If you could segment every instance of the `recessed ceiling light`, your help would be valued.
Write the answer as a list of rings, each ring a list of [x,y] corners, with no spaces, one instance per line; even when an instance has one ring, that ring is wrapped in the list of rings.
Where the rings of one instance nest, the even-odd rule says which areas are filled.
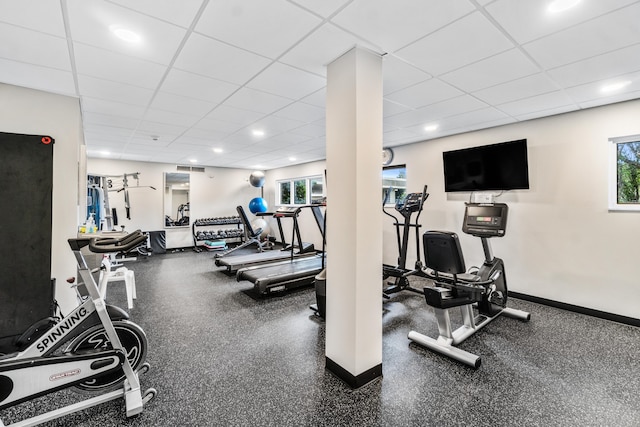
[[[438,125],[437,124],[433,124],[431,125],[427,125],[424,127],[424,131],[429,132],[430,132],[434,131],[438,129]]]
[[[298,160],[294,157],[289,157],[288,160],[291,161],[295,161]]]
[[[264,168],[264,166],[260,165],[256,165],[251,168],[253,169],[260,170]]]
[[[253,136],[260,137],[264,136],[265,134],[266,133],[262,130],[253,130],[252,132]]]
[[[140,43],[142,40],[141,36],[137,33],[131,30],[122,27],[118,25],[111,25],[109,28],[112,33],[117,37],[122,40],[129,43],[134,44]]]
[[[555,13],[563,12],[564,11],[576,6],[582,0],[555,0],[548,4],[547,8],[548,12]]]
[[[631,84],[631,81],[621,81],[623,82],[619,82],[608,84],[606,85],[601,88],[601,92],[605,93],[609,93],[617,91]]]
[[[110,152],[105,150],[106,151],[100,151],[100,154],[104,156],[109,156],[111,153]]]
[[[197,163],[197,159],[190,159],[189,161],[192,163]]]
[[[218,153],[223,153],[223,149],[219,148],[213,148],[213,150],[214,152],[220,154]]]

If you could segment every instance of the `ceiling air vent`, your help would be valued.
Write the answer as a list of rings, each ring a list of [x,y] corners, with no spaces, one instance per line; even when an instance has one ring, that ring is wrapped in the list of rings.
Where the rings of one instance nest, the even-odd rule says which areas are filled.
[[[180,171],[202,172],[205,172],[205,167],[195,166],[187,166],[177,165],[177,170]]]

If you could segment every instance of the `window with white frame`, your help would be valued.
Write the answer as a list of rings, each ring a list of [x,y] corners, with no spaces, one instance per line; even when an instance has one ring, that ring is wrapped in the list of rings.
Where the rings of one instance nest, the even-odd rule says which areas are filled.
[[[640,135],[633,135],[629,136],[610,138],[609,167],[609,210],[627,210],[640,211]]]
[[[309,177],[303,177],[276,181],[276,187],[278,192],[276,205],[295,205],[316,204],[321,203],[324,196],[324,188],[322,176],[313,176]]]
[[[407,182],[406,165],[399,165],[397,166],[393,166],[383,167],[382,174],[382,199],[386,205],[394,205],[398,200],[402,200],[406,196],[407,186]]]

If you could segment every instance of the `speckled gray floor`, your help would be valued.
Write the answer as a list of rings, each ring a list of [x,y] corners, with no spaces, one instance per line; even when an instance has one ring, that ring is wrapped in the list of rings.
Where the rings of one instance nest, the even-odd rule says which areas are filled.
[[[500,317],[460,346],[483,357],[482,365],[477,371],[409,343],[407,333],[413,329],[434,337],[438,334],[434,316],[421,297],[409,293],[396,295],[384,305],[383,378],[357,390],[351,390],[324,368],[324,325],[307,307],[316,297],[311,288],[268,299],[254,299],[245,292],[252,287],[248,282],[240,283],[216,269],[212,253],[187,252],[159,255],[129,265],[135,272],[139,297],[129,314],[148,334],[151,371],[141,377],[142,386],[158,388],[158,395],[139,416],[127,420],[121,401],[111,402],[48,424],[54,426],[511,426],[639,426],[640,355],[640,329],[511,298],[509,306],[532,312],[532,320],[527,323]],[[67,390],[0,412],[4,424],[38,410],[77,400],[78,395]],[[109,302],[126,308],[123,288],[112,283],[108,295]]]

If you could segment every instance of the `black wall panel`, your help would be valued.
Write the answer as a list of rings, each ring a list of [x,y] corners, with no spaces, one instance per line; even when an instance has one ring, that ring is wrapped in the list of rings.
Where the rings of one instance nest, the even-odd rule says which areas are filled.
[[[0,338],[19,334],[28,328],[32,323],[49,315],[53,294],[51,282],[52,196],[53,178],[53,139],[47,136],[4,133],[0,132]]]

